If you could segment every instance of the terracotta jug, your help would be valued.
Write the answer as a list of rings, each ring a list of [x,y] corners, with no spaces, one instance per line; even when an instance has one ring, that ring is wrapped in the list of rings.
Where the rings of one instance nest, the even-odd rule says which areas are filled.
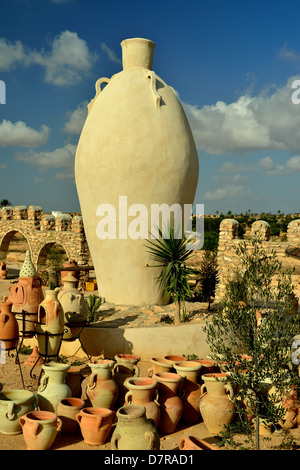
[[[17,321],[14,314],[12,312],[12,304],[9,300],[5,300],[1,302],[0,325],[0,333],[1,349],[9,350],[15,348],[18,342],[19,338],[19,329]]]
[[[218,448],[202,439],[199,439],[193,436],[184,436],[180,439],[179,446],[179,450],[184,451],[205,450],[218,450]]]
[[[3,262],[1,262],[0,267],[0,275],[1,279],[6,279],[7,277],[7,268],[5,263]]]
[[[157,427],[159,422],[160,416],[160,406],[158,400],[159,396],[158,391],[158,387],[157,382],[153,378],[145,377],[140,377],[136,378],[129,378],[126,382],[127,387],[129,390],[125,396],[125,404],[129,404],[140,405],[144,406],[146,410],[146,418],[153,420],[155,426]]]
[[[152,377],[154,373],[161,372],[169,372],[173,369],[173,364],[168,360],[163,357],[155,357],[150,360],[150,362],[152,365],[147,371],[147,375],[148,377]]]
[[[151,226],[160,225],[150,215],[153,204],[180,205],[183,214],[183,204],[193,204],[198,178],[198,158],[195,143],[184,110],[173,89],[152,71],[154,42],[143,38],[132,38],[122,41],[123,70],[109,78],[101,78],[96,83],[96,95],[88,106],[88,115],[82,130],[76,153],[75,168],[76,183],[88,245],[93,259],[100,295],[110,303],[135,305],[166,303],[156,282],[161,269],[147,266],[153,264],[145,246],[144,236],[148,237]],[[127,213],[135,203],[144,207],[141,235],[135,232],[131,234],[132,225],[127,224]],[[103,210],[108,208],[114,219],[109,228],[109,234],[104,233]]]
[[[117,412],[117,423],[111,439],[111,450],[160,450],[160,441],[158,433],[154,425],[152,420],[147,419],[146,414],[146,410],[144,406],[130,404],[132,405],[126,405],[120,408]]]
[[[83,369],[79,368],[81,367],[71,366],[69,370],[67,372],[67,382],[71,389],[71,396],[77,398],[81,398],[82,394],[82,382],[84,377],[82,376],[81,371]]]
[[[38,388],[37,394],[39,401],[39,406],[41,410],[50,411],[56,413],[58,405],[61,399],[71,397],[71,389],[66,381],[67,372],[71,365],[66,364],[51,362],[53,363],[47,363],[42,366],[44,374],[41,379],[40,384]]]
[[[183,393],[182,399],[184,408],[183,410],[182,419],[185,422],[189,423],[193,423],[197,422],[200,418],[199,404],[200,400],[201,392],[201,385],[198,381],[199,374],[202,367],[200,363],[193,361],[184,361],[182,362],[176,362],[174,365],[176,371],[183,379],[182,385]]]
[[[159,390],[160,418],[158,426],[159,431],[165,434],[170,434],[174,432],[179,422],[183,412],[183,403],[181,399],[177,394],[178,388],[182,380],[181,376],[175,373],[169,372],[158,372],[152,376],[158,383]]]
[[[111,431],[113,422],[115,418],[115,412],[109,409],[93,407],[85,407],[77,414],[76,418],[80,426],[81,432],[85,443],[92,445],[101,445],[105,443]]]
[[[27,445],[27,450],[48,450],[54,442],[58,431],[60,431],[62,423],[55,413],[44,411],[34,411],[26,414],[18,419],[22,428],[24,439]]]
[[[90,376],[86,391],[87,396],[89,399],[93,407],[102,408],[113,409],[116,403],[118,395],[118,386],[116,382],[112,378],[112,370],[115,364],[115,361],[106,359],[99,360],[89,363],[92,372]]]
[[[118,387],[118,396],[116,405],[118,408],[124,405],[125,401],[125,396],[128,390],[126,386],[126,380],[131,377],[138,377],[140,374],[140,370],[137,364],[141,358],[133,354],[116,354],[115,357],[116,363],[113,369],[113,380],[117,383]]]
[[[60,401],[57,408],[57,415],[60,419],[62,424],[61,429],[61,433],[68,435],[72,434],[77,434],[80,430],[78,421],[76,420],[76,416],[85,406],[85,401],[80,398],[77,398],[72,396],[72,397],[65,398]]]
[[[7,435],[11,435],[20,434],[22,430],[19,420],[20,417],[28,412],[36,410],[38,402],[36,395],[29,391],[25,390],[2,390],[0,393],[0,433]]]
[[[41,303],[38,310],[38,323],[36,326],[36,331],[38,342],[38,346],[40,355],[45,356],[52,357],[58,354],[61,344],[64,327],[64,318],[62,309],[60,303],[57,298],[57,292],[54,290],[46,290],[46,294],[45,298]]]
[[[211,434],[216,435],[226,430],[226,428],[233,420],[235,413],[235,406],[231,399],[233,396],[233,391],[231,386],[228,382],[228,376],[224,373],[213,373],[211,374],[204,374],[202,378],[204,382],[201,387],[200,410],[204,423]]]

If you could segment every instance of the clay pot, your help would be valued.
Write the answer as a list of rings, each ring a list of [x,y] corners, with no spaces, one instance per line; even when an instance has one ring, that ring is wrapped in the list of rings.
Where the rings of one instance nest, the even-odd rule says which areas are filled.
[[[71,389],[71,396],[77,398],[81,398],[82,394],[82,385],[83,377],[81,374],[81,368],[79,367],[71,366],[69,370],[67,372],[67,382],[69,386]]]
[[[231,386],[228,382],[228,376],[224,373],[213,373],[211,374],[204,374],[202,378],[204,382],[201,387],[200,410],[204,423],[211,434],[216,435],[226,430],[226,428],[233,420],[235,413],[235,405],[230,399],[233,395],[233,391]]]
[[[118,408],[124,405],[125,401],[125,396],[128,390],[126,386],[126,380],[131,377],[138,377],[140,374],[140,370],[137,364],[140,360],[140,357],[132,354],[116,354],[115,357],[116,363],[113,368],[113,380],[117,383],[118,387],[118,396],[116,404]]]
[[[115,361],[109,360],[98,360],[88,364],[92,371],[86,390],[87,397],[88,397],[93,407],[112,409],[114,408],[118,395],[118,386],[116,382],[112,378],[112,370],[115,364]]]
[[[111,450],[160,450],[160,441],[158,433],[154,425],[152,420],[147,419],[146,414],[146,410],[144,406],[131,404],[120,408],[117,412],[117,423],[111,439]]]
[[[193,436],[184,436],[180,439],[179,446],[179,450],[184,451],[205,450],[217,450],[219,449],[215,446],[205,441],[206,440],[199,439]]]
[[[1,262],[0,267],[0,275],[1,279],[6,279],[7,277],[7,268],[5,263],[3,262]]]
[[[64,316],[59,302],[57,299],[57,292],[54,290],[46,290],[46,297],[41,303],[38,310],[38,323],[36,326],[36,332],[38,341],[39,355],[51,357],[57,356],[60,348],[64,329]]]
[[[69,397],[61,400],[60,401],[57,408],[57,415],[60,419],[62,423],[61,429],[62,433],[68,435],[72,434],[76,434],[80,431],[78,421],[76,420],[76,416],[85,406],[85,401],[80,398],[73,397]]]
[[[182,421],[189,423],[193,423],[197,422],[200,418],[200,414],[199,407],[201,392],[201,385],[198,381],[199,373],[202,368],[201,364],[195,361],[185,361],[181,362],[176,362],[174,365],[176,371],[183,379],[182,386],[183,394],[182,399],[183,403],[183,407]]]
[[[64,282],[64,278],[70,273],[72,276],[78,280],[79,275],[77,270],[72,271],[66,270],[68,271],[61,271],[61,279],[62,283]],[[75,260],[71,259],[63,265],[64,268],[68,268],[77,267],[77,263]]]
[[[172,370],[173,364],[168,360],[163,357],[155,357],[150,360],[150,362],[152,365],[147,371],[147,375],[148,377],[152,377],[154,373],[161,372],[169,372]]]
[[[11,311],[12,307],[12,303],[7,300],[1,303],[0,324],[0,333],[1,347],[7,350],[14,349],[19,341],[19,329],[17,321],[14,314]]]
[[[127,387],[129,390],[125,396],[125,404],[129,404],[140,405],[144,406],[146,410],[146,415],[147,419],[153,420],[155,426],[157,427],[159,422],[160,416],[160,406],[158,400],[158,393],[157,382],[153,378],[145,377],[140,377],[136,378],[129,378],[126,382]]]
[[[160,410],[160,418],[158,426],[159,431],[165,434],[170,434],[174,432],[178,424],[183,412],[183,403],[181,399],[177,394],[178,388],[182,380],[181,375],[169,372],[158,372],[152,376],[158,382]]]
[[[103,408],[89,407],[85,407],[77,414],[76,418],[80,426],[81,432],[85,443],[92,445],[101,445],[105,443],[108,437],[112,427],[113,421],[115,418],[115,411]]]
[[[62,425],[61,421],[55,413],[44,411],[34,411],[26,414],[19,419],[20,424],[22,427],[24,439],[27,445],[27,450],[49,450],[55,440],[56,436]]]
[[[213,360],[205,359],[195,359],[194,362],[198,362],[202,366],[202,370],[201,371],[202,375],[205,374],[217,372],[220,372],[220,370]],[[199,381],[202,385],[202,379],[200,376]]]
[[[66,378],[67,372],[71,365],[58,363],[52,362],[54,363],[47,363],[41,366],[44,372],[44,374],[41,379],[37,394],[39,401],[39,406],[41,410],[50,411],[56,413],[59,402],[63,399],[71,396],[71,389],[66,382]]]
[[[173,354],[164,356],[164,359],[168,362],[174,366],[174,363],[177,362],[182,362],[187,360],[188,359],[184,356],[180,355],[171,355]]]
[[[0,433],[10,435],[20,434],[23,431],[19,422],[19,418],[24,415],[28,412],[36,410],[38,401],[36,396],[32,392],[24,390],[2,390],[0,393]]]

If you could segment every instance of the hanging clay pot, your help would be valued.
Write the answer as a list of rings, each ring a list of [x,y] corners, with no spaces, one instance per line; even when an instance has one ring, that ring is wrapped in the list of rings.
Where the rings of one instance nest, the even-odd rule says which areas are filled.
[[[44,411],[35,411],[27,413],[19,419],[20,424],[22,428],[24,439],[27,445],[27,450],[46,450],[50,449],[55,440],[58,431],[60,431],[62,423],[55,413]]]
[[[146,410],[146,418],[153,420],[155,427],[157,427],[159,422],[160,416],[160,406],[158,400],[159,397],[157,383],[153,378],[145,377],[140,377],[134,378],[135,377],[127,379],[126,384],[129,390],[125,396],[125,404],[129,404],[140,405],[144,406]]]
[[[117,411],[117,423],[111,439],[111,450],[160,450],[160,442],[159,435],[152,420],[147,419],[145,406],[129,404],[122,407]]]
[[[38,323],[36,326],[36,331],[38,342],[38,346],[40,355],[50,357],[57,356],[60,348],[64,329],[64,318],[62,309],[60,303],[57,299],[57,292],[54,290],[46,290],[46,296],[39,306],[38,315]]]
[[[86,391],[87,396],[89,399],[93,407],[112,409],[114,408],[118,395],[118,386],[116,382],[112,377],[112,370],[115,364],[115,361],[106,359],[100,360],[89,363],[92,372],[90,376]]]
[[[140,357],[132,354],[116,354],[115,357],[116,363],[113,369],[113,380],[117,383],[118,387],[118,396],[116,405],[118,408],[124,405],[125,401],[125,396],[128,390],[126,386],[126,380],[131,377],[138,377],[140,374],[140,370],[137,364],[140,360]]]
[[[36,410],[38,402],[36,395],[29,391],[25,390],[2,390],[0,393],[0,433],[7,435],[11,435],[20,434],[22,431],[21,426],[19,422],[19,418],[28,412]]]
[[[150,362],[152,365],[147,371],[147,375],[148,377],[152,377],[154,373],[161,372],[169,372],[171,371],[173,367],[173,363],[172,363],[168,360],[163,357],[155,357],[150,360]]]
[[[1,347],[7,350],[14,349],[19,341],[19,329],[17,321],[14,314],[12,312],[12,304],[9,300],[5,300],[0,304],[1,309],[0,318],[0,333]],[[4,299],[8,299],[5,296]]]
[[[93,260],[99,288],[99,294],[109,302],[128,305],[157,304],[165,302],[156,280],[162,269],[150,267],[151,258],[144,244],[152,226],[158,226],[160,222],[149,217],[154,204],[180,205],[183,214],[184,204],[193,204],[198,178],[198,156],[191,130],[183,108],[173,89],[152,71],[154,42],[143,38],[130,38],[121,43],[123,55],[123,70],[110,78],[100,78],[96,83],[96,96],[88,106],[88,115],[78,143],[75,162],[75,176],[87,241]],[[127,209],[137,203],[144,208],[141,235],[134,230],[134,223],[127,227]],[[115,217],[107,231],[107,219],[103,220],[104,210]],[[134,232],[131,236],[131,227]]]
[[[182,379],[180,375],[170,372],[158,372],[152,376],[158,382],[160,410],[160,418],[158,426],[159,431],[165,434],[170,434],[174,432],[179,422],[183,412],[183,403],[177,392]]]
[[[40,384],[38,388],[37,394],[39,401],[39,406],[41,410],[50,411],[56,413],[58,405],[61,399],[71,397],[71,389],[66,382],[67,372],[71,365],[53,362],[51,363],[47,363],[41,366],[45,374],[42,376]]]
[[[228,382],[228,376],[224,373],[213,373],[211,374],[204,374],[202,378],[204,382],[201,387],[200,410],[204,423],[211,434],[215,435],[225,431],[227,426],[232,422],[235,414],[235,406],[231,399],[233,396],[233,391],[231,386]]]
[[[218,450],[218,448],[202,439],[199,439],[193,436],[184,436],[180,439],[179,446],[179,450],[182,451],[207,450]]]
[[[109,409],[93,407],[85,407],[77,414],[76,418],[80,426],[82,437],[83,435],[84,442],[90,445],[101,445],[105,443],[107,439],[112,428],[112,425],[115,418],[115,412]]]
[[[61,420],[62,423],[61,430],[62,433],[68,435],[72,434],[76,434],[80,431],[78,422],[76,416],[85,406],[85,401],[80,398],[77,398],[72,396],[72,397],[65,398],[60,401],[57,408],[57,415]]]
[[[174,365],[176,372],[183,378],[182,387],[183,391],[183,395],[182,399],[184,408],[183,410],[182,419],[185,422],[189,423],[193,423],[197,422],[200,418],[199,404],[200,400],[201,392],[201,385],[198,380],[199,374],[202,368],[201,364],[195,361],[185,361],[181,362],[176,362]]]
[[[7,277],[7,268],[5,263],[3,262],[1,262],[0,267],[0,275],[1,279],[6,279]]]

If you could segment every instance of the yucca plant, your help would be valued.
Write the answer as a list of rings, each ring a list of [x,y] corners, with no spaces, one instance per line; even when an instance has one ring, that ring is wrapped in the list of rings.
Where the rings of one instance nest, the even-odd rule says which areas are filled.
[[[102,301],[102,298],[97,296],[93,294],[89,296],[90,297],[84,299],[88,310],[87,322],[92,322],[97,321],[98,317],[98,315],[97,311],[101,305]]]
[[[175,236],[175,229],[171,227],[167,229],[168,237],[165,236],[159,228],[158,230],[159,238],[151,239],[146,240],[147,250],[151,254],[151,259],[157,263],[152,267],[157,267],[161,268],[161,274],[156,278],[163,293],[174,301],[176,306],[174,322],[177,324],[181,322],[182,307],[184,307],[185,299],[191,295],[190,287],[188,281],[191,275],[198,273],[196,269],[187,265],[188,258],[192,255],[193,251],[188,249],[187,245],[189,241],[183,234],[180,238]]]

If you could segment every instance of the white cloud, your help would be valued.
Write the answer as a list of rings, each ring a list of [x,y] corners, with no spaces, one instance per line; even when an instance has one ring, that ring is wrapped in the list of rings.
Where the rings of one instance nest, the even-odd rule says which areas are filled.
[[[287,169],[282,165],[274,163],[274,162],[270,156],[267,156],[260,160],[259,164],[258,165],[260,169],[265,170],[267,175],[280,175],[287,174],[289,173]]]
[[[36,152],[30,151],[26,153],[20,153],[15,156],[15,159],[18,161],[27,163],[31,165],[37,166],[41,171],[53,168],[68,168],[72,171],[74,166],[74,162],[76,150],[77,146],[69,143],[67,143],[64,147],[58,148],[53,151],[48,151]]]
[[[208,190],[204,195],[204,199],[212,201],[234,201],[247,198],[251,198],[255,196],[252,192],[243,185],[229,184],[222,187],[220,187],[215,190]]]
[[[105,52],[110,60],[119,64],[123,63],[122,62],[117,56],[113,50],[108,47],[105,43],[102,43],[101,45],[101,49]]]
[[[36,147],[46,143],[50,130],[50,128],[44,125],[42,126],[40,131],[35,130],[27,126],[25,122],[20,121],[13,123],[7,120],[3,120],[0,126],[0,146],[3,147],[13,146]]]
[[[17,41],[13,44],[4,38],[0,38],[0,71],[8,71],[20,63],[25,67],[28,63],[27,56],[21,41]]]
[[[287,165],[286,165],[289,170],[293,171],[300,172],[300,156],[295,156],[288,160]]]
[[[63,131],[68,133],[71,134],[78,135],[80,134],[88,113],[88,111],[87,107],[88,101],[84,101],[83,103],[79,104],[77,108],[73,111],[68,113],[68,120],[65,124],[63,128]]]

